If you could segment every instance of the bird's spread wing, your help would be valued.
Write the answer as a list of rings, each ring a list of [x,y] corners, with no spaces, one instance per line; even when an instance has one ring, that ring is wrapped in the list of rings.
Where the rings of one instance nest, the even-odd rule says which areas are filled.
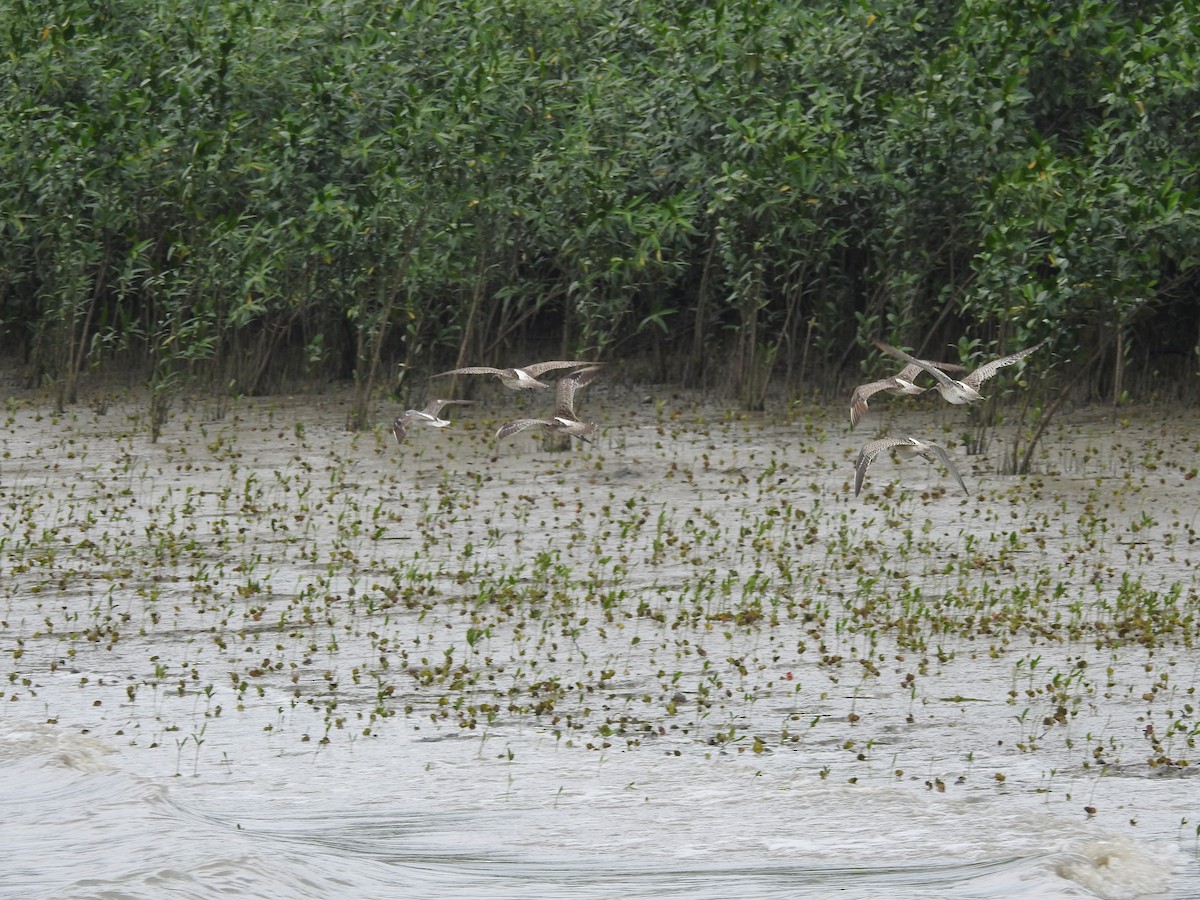
[[[532,427],[540,426],[544,427],[556,424],[553,420],[543,419],[521,419],[502,425],[495,435],[499,439],[503,439]]]
[[[435,399],[428,404],[424,410],[425,413],[436,417],[445,406],[453,404],[458,405],[467,405],[475,402],[468,400],[446,399]],[[441,373],[444,374],[452,374],[450,373]]]
[[[858,386],[853,391],[850,402],[850,416],[852,428],[856,426],[867,411],[869,398],[879,392],[894,386],[894,380],[889,378]],[[919,371],[919,367],[908,367],[915,369],[911,375],[905,376],[901,372],[901,377],[912,378]]]
[[[937,361],[923,360],[919,361],[927,366],[932,366],[944,372],[951,372],[958,373],[967,371],[967,367],[962,365]],[[913,381],[921,371],[929,371],[917,363],[909,363],[895,377],[910,381]]]
[[[568,368],[586,366],[596,366],[600,364],[587,361],[546,361],[522,367],[531,377],[536,378],[546,372],[564,368]]]
[[[968,367],[960,364],[925,360],[924,362],[937,368],[944,372],[959,373],[968,371]]]
[[[499,375],[505,370],[498,369],[493,367],[478,366],[455,369],[436,374],[429,377],[440,377],[450,375],[484,374]]]
[[[393,424],[393,432],[399,445],[402,444],[407,434],[408,419],[405,415],[396,419]]]
[[[905,362],[910,366],[914,365],[930,374],[940,383],[948,387],[953,386],[953,381],[940,369],[935,365],[926,361],[916,359],[907,353],[879,340],[874,340],[874,345],[879,349],[892,356]]]
[[[575,419],[574,402],[575,393],[581,388],[585,387],[594,381],[599,371],[599,367],[593,366],[570,374],[562,378],[557,382],[555,415]]]
[[[887,437],[871,441],[863,446],[856,462],[855,485],[855,496],[860,493],[865,476],[867,470],[881,451],[889,448],[912,443],[908,438]]]
[[[951,459],[946,450],[938,444],[930,443],[927,445],[938,457],[942,463],[954,478],[965,493],[969,495],[969,493],[958,469]]]
[[[980,384],[994,376],[1000,368],[1014,364],[1035,351],[1045,344],[1046,339],[1036,345],[1006,356],[990,361],[977,369],[964,379],[964,383],[977,389]]]

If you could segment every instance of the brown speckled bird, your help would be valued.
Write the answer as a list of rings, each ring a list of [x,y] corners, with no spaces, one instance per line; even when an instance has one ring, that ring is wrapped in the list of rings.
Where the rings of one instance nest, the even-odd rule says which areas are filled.
[[[588,366],[596,366],[600,364],[586,361],[547,361],[522,367],[498,368],[483,366],[464,367],[437,374],[430,377],[439,377],[451,375],[463,375],[482,374],[495,376],[508,388],[514,390],[543,389],[551,386],[537,378],[544,373],[559,369]]]
[[[953,404],[967,404],[984,399],[978,389],[981,384],[995,375],[1000,368],[1016,363],[1045,344],[1044,340],[1033,346],[1009,355],[991,361],[979,367],[960,381],[951,378],[933,364],[913,358],[908,354],[877,339],[874,343],[877,348],[911,365],[915,365],[932,375],[937,381],[935,387],[947,401]]]
[[[856,387],[851,396],[850,407],[851,428],[855,427],[867,411],[869,398],[878,392],[885,391],[894,395],[919,395],[930,388],[915,385],[914,380],[922,371],[922,366],[914,363],[905,366],[900,372],[893,376]],[[928,362],[928,364],[944,371],[955,372],[964,372],[968,369],[962,365],[938,362]]]
[[[866,443],[863,447],[857,459],[854,485],[855,495],[859,495],[867,470],[880,452],[886,449],[895,449],[903,455],[920,455],[932,461],[936,458],[945,466],[965,493],[969,493],[958,470],[943,447],[934,443],[911,437],[886,437]]]
[[[599,370],[597,365],[571,373],[560,379],[557,384],[555,409],[552,417],[520,419],[503,425],[497,432],[497,438],[502,439],[532,427],[543,427],[549,430],[573,435],[588,442],[596,429],[595,423],[581,421],[574,410],[574,398],[577,391],[593,382]]]
[[[439,418],[438,413],[448,404],[469,404],[474,401],[460,400],[435,399],[428,404],[424,410],[408,410],[393,422],[393,432],[398,443],[402,444],[411,426],[422,426],[440,428],[446,427],[450,424],[449,420]]]

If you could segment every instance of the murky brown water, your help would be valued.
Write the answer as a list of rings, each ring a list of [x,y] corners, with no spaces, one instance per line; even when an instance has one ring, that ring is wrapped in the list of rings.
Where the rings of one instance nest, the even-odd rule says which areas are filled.
[[[178,414],[153,446],[132,407],[54,418],[38,405],[11,399],[0,449],[1,807],[12,866],[0,881],[5,896],[211,896],[224,890],[285,896],[410,894],[780,896],[1197,896],[1200,796],[1191,777],[1197,766],[1197,456],[1200,420],[1156,410],[1079,411],[1051,430],[1032,477],[998,477],[994,460],[962,455],[963,411],[882,403],[850,434],[841,409],[781,417],[727,415],[681,399],[655,403],[597,386],[586,410],[607,425],[596,445],[548,454],[527,434],[496,446],[493,429],[527,397],[448,411],[455,428],[416,432],[398,449],[381,409],[379,434],[346,434],[342,397],[239,402],[223,421],[208,421],[204,404]],[[950,445],[972,495],[925,461],[876,461],[860,499],[850,489],[858,446],[887,424]]]

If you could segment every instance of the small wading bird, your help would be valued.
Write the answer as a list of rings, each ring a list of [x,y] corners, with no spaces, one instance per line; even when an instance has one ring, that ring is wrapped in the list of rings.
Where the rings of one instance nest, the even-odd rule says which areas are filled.
[[[932,462],[936,456],[951,473],[965,493],[969,493],[958,470],[943,447],[934,443],[910,437],[888,437],[868,442],[861,450],[856,463],[855,484],[855,496],[859,495],[868,468],[882,450],[895,448],[902,456],[920,455]]]
[[[556,432],[569,434],[590,442],[591,436],[596,431],[596,424],[580,420],[574,410],[574,398],[577,391],[593,382],[599,370],[597,365],[571,373],[557,382],[555,411],[552,417],[521,419],[503,425],[495,434],[499,440],[536,426]]]
[[[410,427],[417,426],[444,428],[451,424],[449,420],[439,418],[438,413],[448,404],[469,404],[473,402],[468,400],[457,400],[435,399],[428,404],[424,410],[408,410],[393,422],[393,432],[398,443],[402,444]]]
[[[893,395],[918,395],[929,389],[915,384],[914,379],[922,372],[922,366],[912,362],[903,368],[899,373],[888,378],[857,386],[851,395],[850,408],[851,427],[854,428],[866,413],[868,408],[868,399],[876,393],[885,391]],[[942,371],[963,372],[967,371],[966,367],[956,364],[922,361]]]
[[[1009,355],[991,361],[976,369],[960,381],[951,378],[933,364],[916,359],[908,354],[881,341],[875,339],[874,343],[877,348],[911,365],[915,365],[932,375],[938,381],[934,386],[949,403],[956,404],[967,404],[984,399],[978,389],[981,384],[995,375],[1000,368],[1016,363],[1045,344],[1044,340],[1033,346]]]
[[[430,377],[439,377],[451,375],[471,375],[475,374],[494,375],[508,388],[513,390],[542,389],[548,388],[550,385],[537,379],[544,373],[559,369],[600,365],[589,361],[548,361],[522,367],[504,368],[505,369],[483,366],[479,366],[460,368],[437,374]]]

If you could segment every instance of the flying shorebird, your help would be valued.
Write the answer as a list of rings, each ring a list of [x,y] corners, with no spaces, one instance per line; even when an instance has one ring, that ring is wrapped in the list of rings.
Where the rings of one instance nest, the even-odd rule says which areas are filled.
[[[444,428],[451,424],[449,420],[439,418],[438,413],[448,404],[469,404],[473,402],[468,400],[458,400],[436,399],[428,404],[424,410],[408,410],[393,422],[393,431],[398,443],[402,444],[410,426],[422,426]]]
[[[960,381],[951,378],[932,364],[914,358],[908,354],[879,340],[874,340],[875,346],[887,353],[910,364],[915,365],[931,374],[937,381],[936,388],[947,401],[953,404],[966,404],[984,399],[978,389],[982,383],[996,374],[999,369],[1017,362],[1041,347],[1046,339],[1033,346],[1009,355],[991,361],[979,367]]]
[[[600,364],[586,361],[548,361],[522,367],[498,368],[483,366],[464,367],[437,374],[433,376],[484,374],[497,376],[505,387],[514,390],[523,390],[550,387],[547,383],[538,380],[539,376],[546,372],[560,369],[587,366],[595,366]]]
[[[553,416],[549,418],[533,418],[516,420],[505,424],[497,431],[496,438],[502,439],[532,427],[539,426],[555,432],[573,435],[589,442],[596,429],[596,424],[580,420],[574,410],[575,392],[593,382],[599,370],[599,366],[592,366],[569,374],[558,380],[556,392],[556,402]]]
[[[952,475],[965,493],[969,493],[958,470],[943,447],[934,443],[911,437],[887,437],[866,443],[861,450],[856,463],[855,482],[855,496],[859,495],[868,468],[882,450],[896,448],[904,456],[920,455],[929,460],[939,459]]]
[[[922,370],[921,364],[911,363],[894,376],[858,386],[853,391],[850,402],[851,429],[855,427],[867,411],[869,397],[883,390],[894,395],[917,395],[925,392],[929,388],[917,386],[913,381]],[[957,364],[923,361],[943,371],[958,372],[967,372],[966,367]]]

